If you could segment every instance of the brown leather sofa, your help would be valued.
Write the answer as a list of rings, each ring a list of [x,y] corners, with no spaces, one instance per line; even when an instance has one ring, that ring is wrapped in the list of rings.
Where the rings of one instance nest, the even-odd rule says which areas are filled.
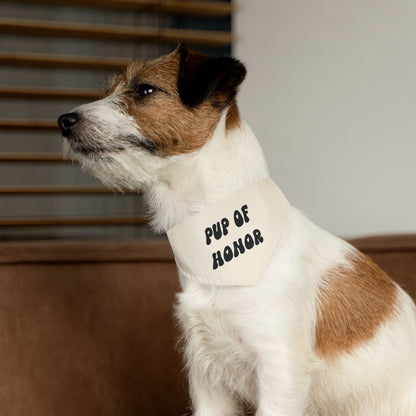
[[[173,317],[175,294],[179,289],[173,258],[167,241],[161,240],[144,242],[64,242],[0,243],[0,414],[10,416],[179,416],[189,413],[186,384],[176,343],[178,336]],[[416,235],[368,238],[351,242],[371,256],[416,299]]]

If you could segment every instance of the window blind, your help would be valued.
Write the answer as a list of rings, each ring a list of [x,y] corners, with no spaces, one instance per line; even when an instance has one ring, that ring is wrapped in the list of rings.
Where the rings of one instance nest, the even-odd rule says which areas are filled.
[[[229,55],[234,38],[231,29],[231,19],[234,9],[231,1],[153,0],[21,0],[0,2],[0,240],[67,238],[136,238],[151,236],[141,196],[130,192],[116,194],[105,188],[90,176],[82,173],[78,165],[64,159],[61,153],[61,140],[56,121],[57,116],[83,103],[99,98],[108,79],[132,59],[152,58],[171,51],[179,41],[196,49],[216,55]]]

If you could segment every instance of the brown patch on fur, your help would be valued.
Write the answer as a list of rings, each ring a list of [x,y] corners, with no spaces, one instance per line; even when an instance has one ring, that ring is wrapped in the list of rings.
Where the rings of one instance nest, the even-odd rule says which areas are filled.
[[[124,95],[123,100],[126,105],[128,113],[136,120],[141,132],[146,139],[154,143],[158,152],[165,155],[172,155],[192,152],[202,147],[212,135],[221,116],[221,109],[217,108],[207,100],[195,108],[189,108],[182,103],[178,94],[177,83],[180,59],[179,55],[176,51],[171,54],[152,61],[132,62],[127,68],[123,77],[117,80],[117,84],[110,89],[114,93]],[[139,99],[135,99],[132,90],[140,84],[148,84],[158,88],[152,95]]]
[[[397,288],[389,276],[378,267],[369,257],[358,252],[349,257],[350,266],[341,265],[330,270],[326,273],[325,282],[321,287],[318,296],[319,307],[316,325],[316,334],[315,349],[319,355],[333,358],[343,353],[349,353],[354,349],[372,338],[380,326],[394,315],[397,296]]]
[[[241,120],[239,110],[237,106],[236,101],[234,98],[228,110],[226,120],[226,128],[227,130],[231,130],[240,126]]]

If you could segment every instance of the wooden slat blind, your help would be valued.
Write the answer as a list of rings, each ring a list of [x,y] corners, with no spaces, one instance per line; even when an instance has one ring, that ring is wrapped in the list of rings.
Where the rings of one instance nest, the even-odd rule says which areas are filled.
[[[82,186],[12,186],[0,186],[0,195],[32,195],[36,194],[41,195],[79,195],[83,194],[94,195],[104,195],[113,194],[116,192],[103,186],[87,186]],[[120,195],[137,194],[136,192],[130,191],[125,191]]]
[[[58,163],[67,162],[60,153],[0,153],[0,162],[44,162],[42,163],[49,162]]]
[[[102,217],[98,216],[84,217],[68,217],[64,218],[52,217],[46,217],[10,218],[0,218],[0,226],[17,226],[21,227],[38,226],[72,226],[77,225],[81,226],[86,225],[128,225],[147,224],[148,220],[143,216],[138,215],[136,216],[130,215],[132,216],[126,216]]]
[[[28,34],[32,36],[65,37],[73,38],[106,39],[126,41],[140,41],[176,44],[180,41],[193,45],[212,46],[222,46],[232,44],[233,38],[231,34],[217,31],[187,30],[167,28],[136,28],[108,25],[69,23],[59,23],[44,21],[37,21],[17,19],[10,19],[0,18],[0,33],[18,34],[19,35]]]
[[[22,85],[18,82],[0,82],[0,100],[5,103],[23,103],[26,112],[13,111],[11,116],[0,115],[0,173],[12,168],[10,178],[15,182],[16,172],[25,172],[20,177],[31,179],[30,169],[35,166],[53,172],[56,167],[60,169],[76,169],[53,145],[49,152],[40,147],[34,151],[38,139],[45,134],[44,142],[61,141],[55,117],[79,104],[98,99],[102,96],[102,91],[96,89],[104,75],[119,71],[133,57],[139,59],[148,57],[134,52],[136,47],[146,45],[176,45],[179,41],[189,45],[214,48],[229,47],[236,39],[229,30],[219,30],[214,24],[213,29],[189,29],[187,23],[183,28],[167,26],[164,22],[179,15],[211,19],[228,19],[234,9],[231,1],[157,0],[18,0],[13,3],[17,12],[10,16],[4,16],[0,12],[0,36],[13,36],[14,42],[21,38],[21,45],[26,45],[25,39],[30,39],[29,44],[44,40],[45,44],[50,41],[70,42],[74,45],[82,45],[86,42],[119,42],[120,48],[125,44],[133,48],[128,56],[110,54],[106,56],[74,52],[54,47],[41,50],[34,48],[12,48],[0,51],[0,65],[13,73],[14,69],[21,71],[35,70],[49,71],[52,81],[51,85]],[[2,239],[2,229],[26,229],[47,227],[128,226],[148,224],[147,217],[136,213],[84,215],[76,212],[63,216],[52,216],[47,213],[31,216],[3,214],[1,201],[12,201],[18,198],[63,198],[141,198],[136,192],[127,191],[116,196],[114,191],[97,184],[76,183],[70,184],[49,183],[43,184],[20,183],[16,185],[7,183],[5,175],[0,176],[0,239]],[[116,13],[142,13],[165,16],[157,27],[152,26],[154,20],[144,26],[118,23],[80,23],[76,21],[57,21],[52,18],[55,14],[42,14],[42,18],[27,18],[28,13],[22,13],[22,18],[17,18],[19,7],[23,10],[29,2],[34,10],[37,6],[52,5],[55,11],[60,7],[71,8],[72,12],[87,8],[103,11],[110,9]],[[88,87],[75,85],[68,87],[67,82],[59,86],[54,78],[61,76],[54,71],[73,71],[79,75],[96,71],[97,79]],[[13,146],[24,140],[31,143],[30,150],[16,151]],[[45,115],[38,116],[45,104],[47,109],[57,107],[56,114],[45,111]],[[181,17],[181,21],[192,17]]]
[[[14,120],[8,119],[10,120],[0,120],[0,130],[23,131],[58,131],[58,127],[55,120]]]
[[[231,2],[211,1],[187,0],[99,0],[16,0],[25,3],[61,4],[62,5],[75,5],[83,7],[108,8],[113,9],[123,9],[135,11],[148,11],[158,13],[168,13],[217,17],[221,17],[229,15],[235,10]]]
[[[105,70],[118,71],[122,67],[128,64],[129,60],[127,59],[106,58],[102,57],[98,58],[94,58],[75,56],[69,56],[41,54],[20,53],[6,52],[0,52],[0,65],[48,68],[59,68],[72,69]]]
[[[96,100],[103,96],[102,92],[94,90],[80,89],[67,89],[45,88],[12,87],[0,87],[0,98],[10,98],[33,99],[44,99],[67,100],[78,100],[91,101]]]

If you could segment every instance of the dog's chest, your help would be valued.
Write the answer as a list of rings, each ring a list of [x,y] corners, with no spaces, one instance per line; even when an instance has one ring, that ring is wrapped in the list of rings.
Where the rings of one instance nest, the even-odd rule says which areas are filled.
[[[221,308],[216,305],[209,306],[197,301],[192,301],[190,296],[182,293],[177,306],[177,315],[181,324],[185,346],[185,355],[189,370],[196,370],[210,382],[219,382],[234,390],[238,390],[240,394],[247,395],[253,378],[255,358],[247,344],[244,331],[238,315],[232,308]]]

